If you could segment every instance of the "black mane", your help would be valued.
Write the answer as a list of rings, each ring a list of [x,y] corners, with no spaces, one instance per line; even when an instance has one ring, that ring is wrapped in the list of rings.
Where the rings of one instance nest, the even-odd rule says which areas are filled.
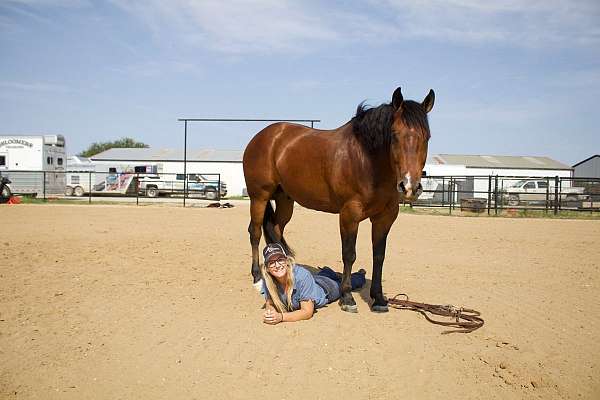
[[[393,132],[392,127],[394,116],[394,107],[389,103],[372,108],[368,108],[363,102],[358,105],[356,114],[351,121],[354,134],[359,141],[370,153],[382,148],[389,148]],[[425,134],[429,136],[429,128],[427,114],[420,103],[408,100],[402,103],[402,121],[410,128],[418,129]]]

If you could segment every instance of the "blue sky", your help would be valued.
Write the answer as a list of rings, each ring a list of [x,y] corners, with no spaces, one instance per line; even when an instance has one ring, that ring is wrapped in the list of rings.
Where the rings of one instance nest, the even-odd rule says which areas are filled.
[[[130,136],[156,147],[178,148],[183,142],[183,127],[179,117],[312,118],[323,120],[318,126],[325,129],[337,127],[351,118],[358,103],[364,100],[373,105],[389,101],[396,86],[402,86],[405,99],[422,100],[431,87],[436,91],[436,103],[430,115],[431,130],[430,153],[451,153],[549,156],[570,165],[600,151],[600,132],[597,126],[596,100],[600,94],[600,1],[413,1],[409,0],[353,1],[171,1],[1,0],[0,9],[0,133],[60,133],[66,136],[69,154],[79,152],[90,143]],[[196,148],[241,149],[264,124],[190,125],[190,146]]]

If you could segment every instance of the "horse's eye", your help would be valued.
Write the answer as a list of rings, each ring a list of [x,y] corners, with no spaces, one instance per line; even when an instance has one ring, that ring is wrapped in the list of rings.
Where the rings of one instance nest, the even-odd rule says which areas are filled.
[[[397,135],[393,134],[391,137],[391,142],[395,144],[396,142],[397,144],[398,140]]]

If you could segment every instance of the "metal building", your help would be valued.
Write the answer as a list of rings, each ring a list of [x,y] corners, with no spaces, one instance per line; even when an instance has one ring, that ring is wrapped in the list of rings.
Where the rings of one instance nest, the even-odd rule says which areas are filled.
[[[600,178],[600,155],[597,154],[592,156],[573,165],[574,173],[574,177],[581,178]]]

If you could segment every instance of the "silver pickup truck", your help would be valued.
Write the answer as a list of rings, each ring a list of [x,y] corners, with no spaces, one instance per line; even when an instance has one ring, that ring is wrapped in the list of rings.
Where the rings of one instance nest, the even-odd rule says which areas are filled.
[[[179,174],[175,175],[166,175],[162,176],[156,175],[147,175],[139,178],[139,193],[148,197],[157,197],[160,195],[179,195],[184,194],[184,174]],[[198,195],[207,199],[212,200],[225,197],[227,194],[227,186],[224,181],[216,179],[211,179],[199,174],[188,174],[187,187],[187,193],[190,195]]]
[[[543,179],[523,179],[503,188],[501,192],[502,199],[510,206],[517,206],[521,203],[538,202],[553,201],[555,197],[555,188],[552,181],[548,181]],[[585,189],[581,187],[560,188],[560,202],[574,203],[588,199],[588,195],[584,193]]]

